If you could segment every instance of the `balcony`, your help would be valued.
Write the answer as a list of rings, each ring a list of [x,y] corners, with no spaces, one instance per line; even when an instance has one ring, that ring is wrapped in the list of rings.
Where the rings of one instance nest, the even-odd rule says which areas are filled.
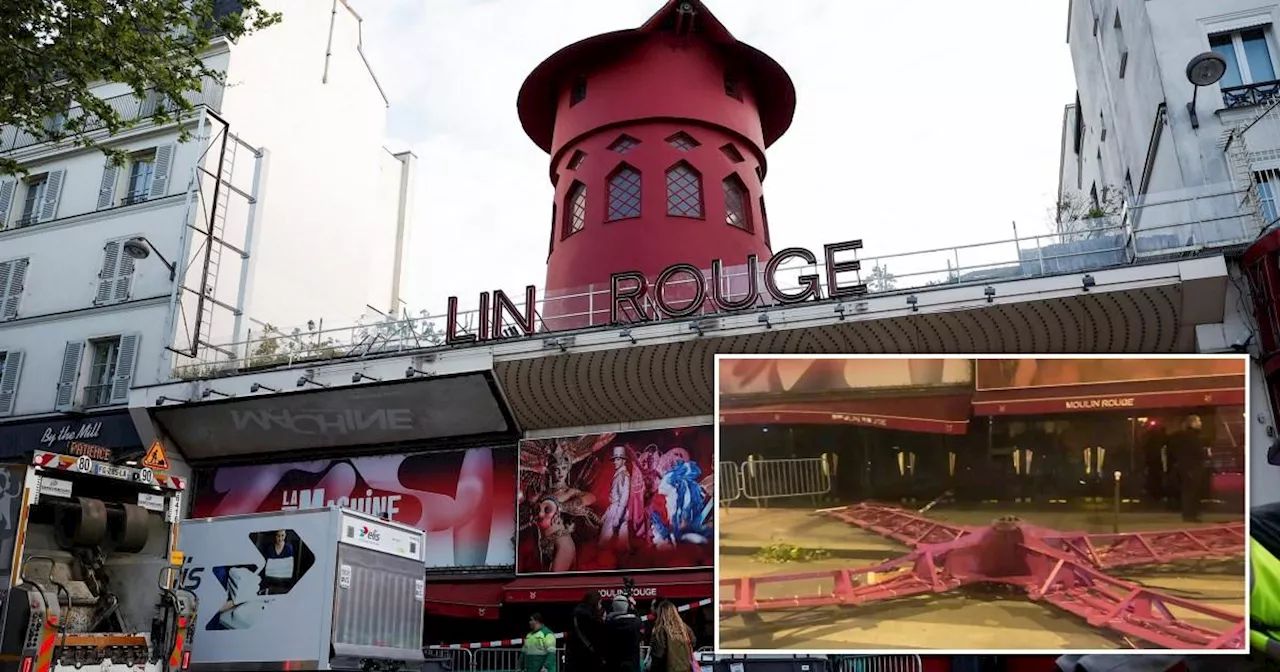
[[[108,384],[88,385],[85,386],[82,397],[84,409],[91,409],[105,407],[111,405],[112,393],[113,384],[107,383]]]
[[[137,193],[132,193],[125,196],[120,200],[120,206],[122,207],[145,202],[149,200],[149,192],[139,192]]]
[[[1280,80],[1269,81],[1224,88],[1222,90],[1223,102],[1226,109],[1237,109],[1267,104],[1275,102],[1280,91]]]
[[[153,92],[149,91],[142,98],[131,93],[104,99],[125,123],[141,122],[152,118],[165,110],[164,103]],[[46,137],[40,137],[13,126],[2,126],[0,130],[0,153],[6,153],[50,142]],[[186,93],[183,98],[195,106],[206,106],[215,111],[220,111],[224,90],[224,86],[211,78],[205,78],[199,91]],[[44,129],[46,133],[53,134],[63,127],[67,119],[76,119],[84,112],[77,106],[66,113],[47,120]],[[99,119],[89,119],[83,130],[85,135],[107,128],[105,122]]]

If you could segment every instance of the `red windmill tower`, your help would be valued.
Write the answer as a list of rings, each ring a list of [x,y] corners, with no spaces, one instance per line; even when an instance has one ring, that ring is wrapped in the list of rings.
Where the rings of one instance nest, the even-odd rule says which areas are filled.
[[[724,259],[727,265],[741,265],[754,254],[762,265],[770,256],[770,238],[762,186],[767,170],[765,149],[782,136],[794,118],[795,88],[783,68],[766,54],[737,40],[698,0],[671,0],[639,28],[605,33],[565,47],[541,63],[522,84],[518,99],[519,118],[530,139],[550,155],[550,176],[555,192],[542,320],[553,330],[608,322],[610,274],[634,270],[651,279],[672,264],[685,263],[708,270],[713,259]],[[592,285],[596,295],[585,296]]]

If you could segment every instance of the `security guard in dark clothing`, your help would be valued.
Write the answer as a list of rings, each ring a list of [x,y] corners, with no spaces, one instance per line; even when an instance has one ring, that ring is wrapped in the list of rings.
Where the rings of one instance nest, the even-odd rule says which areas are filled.
[[[1180,487],[1180,501],[1183,520],[1189,522],[1199,522],[1203,487],[1208,469],[1208,450],[1204,445],[1202,434],[1202,422],[1200,416],[1192,415],[1185,418],[1182,429],[1170,438],[1169,444],[1175,456]]]

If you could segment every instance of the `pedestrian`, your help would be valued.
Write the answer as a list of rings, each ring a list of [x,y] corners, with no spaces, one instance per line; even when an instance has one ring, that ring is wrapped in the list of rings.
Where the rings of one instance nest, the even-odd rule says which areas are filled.
[[[522,649],[523,665],[523,672],[556,672],[557,668],[556,661],[557,656],[555,635],[545,624],[540,614],[536,613],[529,618],[530,633],[526,635]]]
[[[699,668],[694,658],[694,639],[692,631],[682,620],[674,604],[666,600],[662,600],[657,605],[654,612],[655,618],[650,641],[650,663],[648,672],[697,672]]]
[[[609,612],[604,621],[604,636],[602,640],[604,647],[605,666],[608,672],[641,672],[642,619],[634,613],[633,604],[629,596],[619,595],[610,602]]]
[[[1203,485],[1208,469],[1208,453],[1201,434],[1202,426],[1201,418],[1196,415],[1189,415],[1184,420],[1182,428],[1170,440],[1169,444],[1176,455],[1176,461],[1180,486],[1180,499],[1182,519],[1187,522],[1200,522],[1200,513]]]
[[[603,618],[600,593],[596,591],[588,591],[584,596],[583,602],[574,607],[570,631],[566,637],[566,664],[568,669],[577,672],[602,672],[604,665],[603,647],[601,645]]]

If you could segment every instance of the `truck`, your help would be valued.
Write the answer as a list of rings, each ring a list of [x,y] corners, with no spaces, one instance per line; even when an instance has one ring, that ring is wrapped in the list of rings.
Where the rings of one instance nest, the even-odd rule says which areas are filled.
[[[312,669],[399,672],[422,669],[425,584],[425,535],[421,530],[344,508],[330,507],[184,520],[178,544],[184,563],[180,579],[181,589],[195,596],[198,609],[193,626],[196,646],[189,659],[191,671]]]
[[[0,672],[169,672],[186,668],[194,633],[190,626],[197,609],[195,594],[174,588],[177,568],[172,555],[180,521],[186,480],[143,467],[117,465],[95,459],[36,450],[23,474],[13,538],[3,541],[13,546],[0,614]]]

